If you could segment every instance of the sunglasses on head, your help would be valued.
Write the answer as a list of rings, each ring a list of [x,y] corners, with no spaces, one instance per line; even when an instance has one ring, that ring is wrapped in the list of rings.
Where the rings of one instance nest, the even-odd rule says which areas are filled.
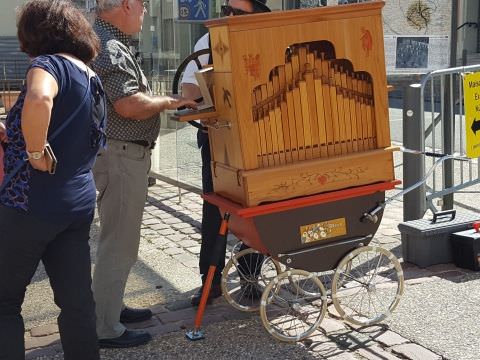
[[[249,12],[236,8],[232,7],[229,5],[222,5],[221,7],[221,11],[220,13],[222,17],[230,16],[231,15],[235,16],[238,15],[242,15],[251,14],[251,12]]]

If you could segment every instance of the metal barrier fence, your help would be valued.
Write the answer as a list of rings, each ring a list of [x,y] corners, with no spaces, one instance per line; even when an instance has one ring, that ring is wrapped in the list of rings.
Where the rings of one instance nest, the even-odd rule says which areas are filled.
[[[405,148],[442,154],[457,155],[465,158],[466,131],[465,124],[465,113],[463,87],[463,76],[468,73],[480,71],[480,64],[466,67],[458,67],[430,72],[424,76],[420,84],[412,84],[405,89],[404,95],[403,118],[403,144]],[[455,159],[446,160],[432,171],[432,176],[427,178],[424,184],[404,195],[404,221],[422,218],[428,208],[435,213],[440,206],[442,210],[453,209],[454,193],[471,186],[480,183],[480,177],[479,158],[466,161],[459,161]],[[409,187],[425,178],[426,170],[434,166],[436,158],[404,152],[403,157],[404,187]]]
[[[152,152],[152,163],[150,176],[177,187],[179,195],[179,201],[181,201],[182,189],[190,192],[201,193],[201,162],[200,151],[197,146],[196,135],[197,129],[187,124],[178,122],[171,120],[171,112],[166,112],[160,113],[160,132],[155,149]],[[151,72],[148,78],[153,94],[158,95],[168,95],[172,93],[173,72],[165,74],[158,74]]]
[[[16,101],[22,87],[24,83],[24,79],[8,79],[6,80],[0,80],[0,107],[3,113],[7,113]]]

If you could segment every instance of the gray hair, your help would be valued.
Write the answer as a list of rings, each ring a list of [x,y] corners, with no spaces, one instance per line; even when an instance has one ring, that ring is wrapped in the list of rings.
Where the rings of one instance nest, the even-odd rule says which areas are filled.
[[[97,12],[100,12],[110,10],[117,7],[121,6],[123,0],[97,0],[97,4],[96,8]],[[129,0],[130,3],[133,0]]]

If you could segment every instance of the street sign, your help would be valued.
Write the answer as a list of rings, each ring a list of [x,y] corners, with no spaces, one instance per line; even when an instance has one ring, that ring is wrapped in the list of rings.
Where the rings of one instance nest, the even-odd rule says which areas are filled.
[[[465,119],[466,141],[466,153],[469,158],[476,158],[480,157],[480,72],[465,75],[463,80],[465,104]]]
[[[206,21],[209,17],[209,0],[178,0],[178,10],[179,8],[178,20],[189,21]]]

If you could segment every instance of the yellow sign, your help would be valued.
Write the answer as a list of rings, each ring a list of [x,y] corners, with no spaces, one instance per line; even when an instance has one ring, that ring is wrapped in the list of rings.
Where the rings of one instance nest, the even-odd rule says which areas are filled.
[[[480,72],[465,75],[463,80],[465,104],[465,120],[466,142],[466,153],[469,158],[475,158],[480,157]]]
[[[345,218],[339,218],[307,225],[301,226],[300,231],[301,239],[302,243],[308,243],[335,237],[344,235],[347,233],[346,228],[346,223]]]

